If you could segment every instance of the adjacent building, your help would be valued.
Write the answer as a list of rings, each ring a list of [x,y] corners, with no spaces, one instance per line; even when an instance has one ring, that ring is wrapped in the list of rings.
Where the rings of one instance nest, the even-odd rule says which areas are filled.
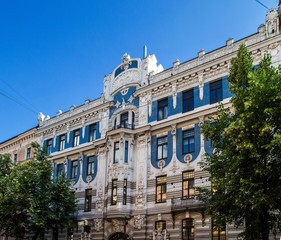
[[[122,57],[120,65],[104,78],[104,89],[101,98],[91,101],[87,99],[84,104],[78,107],[72,106],[69,111],[63,113],[59,111],[56,116],[51,118],[40,113],[35,135],[38,142],[47,146],[54,165],[54,177],[59,177],[64,171],[71,180],[71,186],[79,202],[73,225],[70,229],[57,229],[49,230],[46,236],[52,239],[133,239],[154,239],[212,240],[235,239],[241,230],[229,225],[219,229],[213,227],[211,218],[205,214],[204,205],[195,198],[195,187],[209,187],[208,174],[200,169],[199,163],[204,160],[204,153],[212,153],[209,140],[204,139],[200,131],[200,124],[215,112],[219,102],[230,106],[231,93],[229,92],[227,79],[231,58],[235,57],[240,44],[245,43],[252,55],[256,66],[267,50],[272,56],[273,66],[279,66],[281,58],[281,38],[278,12],[273,9],[268,12],[265,25],[259,26],[257,33],[236,42],[230,38],[223,47],[208,53],[203,50],[199,51],[197,58],[181,63],[177,60],[173,63],[173,67],[166,70],[158,63],[155,55],[144,55],[143,59],[132,58],[127,53]],[[1,152],[9,148],[2,142]],[[11,152],[13,157],[16,152],[14,147]]]

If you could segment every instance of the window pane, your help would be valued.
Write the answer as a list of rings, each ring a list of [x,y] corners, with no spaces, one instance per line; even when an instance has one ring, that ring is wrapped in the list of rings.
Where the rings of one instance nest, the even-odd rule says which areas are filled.
[[[189,148],[189,152],[194,152],[195,150],[194,138],[192,137],[193,138],[189,138],[189,144],[190,144]]]
[[[166,144],[164,145],[163,146],[163,159],[167,158],[168,149],[168,145]]]
[[[164,114],[163,118],[165,119],[168,118],[168,106],[167,106],[165,107],[164,108]]]

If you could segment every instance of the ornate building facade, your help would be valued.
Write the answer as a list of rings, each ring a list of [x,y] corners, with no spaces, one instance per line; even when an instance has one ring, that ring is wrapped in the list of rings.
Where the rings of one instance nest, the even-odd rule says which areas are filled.
[[[104,90],[101,98],[91,101],[87,99],[84,104],[78,107],[72,106],[69,111],[63,113],[59,111],[55,117],[51,118],[40,113],[38,117],[39,127],[34,131],[39,144],[46,144],[51,155],[54,166],[54,178],[65,172],[71,181],[71,186],[78,201],[78,211],[75,215],[75,222],[71,229],[49,230],[47,236],[51,239],[118,239],[125,237],[132,239],[147,239],[156,240],[181,239],[186,240],[235,239],[241,230],[231,225],[215,230],[211,218],[205,215],[203,204],[196,199],[195,187],[209,187],[208,174],[200,169],[199,163],[204,160],[204,153],[213,153],[209,142],[200,133],[200,125],[210,114],[214,113],[219,101],[229,107],[231,96],[228,87],[227,77],[229,73],[230,59],[236,56],[239,45],[245,43],[252,55],[256,66],[267,50],[272,56],[273,66],[279,66],[281,59],[281,38],[278,12],[273,8],[267,13],[265,25],[259,26],[257,33],[236,42],[231,38],[226,41],[226,45],[209,53],[201,49],[197,58],[181,63],[177,60],[173,63],[173,67],[164,71],[162,66],[158,64],[155,55],[144,56],[144,59],[132,58],[127,54],[123,55],[121,64],[104,78]]]

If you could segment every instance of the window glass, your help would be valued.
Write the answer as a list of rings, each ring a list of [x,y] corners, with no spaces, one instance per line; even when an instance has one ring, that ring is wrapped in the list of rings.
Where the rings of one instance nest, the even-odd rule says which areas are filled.
[[[158,101],[158,120],[160,120],[168,118],[168,98],[164,99],[160,101]]]
[[[160,176],[162,177],[157,177],[156,180],[156,203],[159,203],[166,202],[166,176]]]
[[[166,221],[160,220],[162,221],[156,221],[155,224],[155,230],[162,229],[160,230],[165,230],[166,228]]]
[[[186,219],[182,220],[182,239],[185,240],[194,240],[194,219]]]
[[[76,178],[77,174],[78,166],[78,161],[76,160],[74,161],[72,161],[71,164],[71,178]]]
[[[94,174],[94,156],[91,156],[87,158],[87,175],[91,175]]]
[[[184,154],[194,152],[195,150],[195,146],[194,133],[194,129],[186,131],[183,132],[183,152]]]
[[[119,161],[119,142],[115,142],[114,145],[114,150],[113,163],[118,163]]]
[[[63,171],[63,164],[58,164],[57,167],[57,177],[60,177],[62,175]]]
[[[222,80],[218,80],[218,81],[210,83],[210,104],[212,104],[223,100],[222,89]]]
[[[89,131],[89,141],[93,141],[96,140],[96,124],[92,124],[91,126],[90,124]]]
[[[31,155],[31,148],[27,148],[26,157],[26,159],[30,159]]]
[[[127,201],[127,179],[124,179],[123,186],[123,205],[126,205]]]
[[[50,140],[47,140],[47,153],[50,154],[51,153],[52,143],[52,139],[48,139]]]
[[[187,112],[193,110],[194,108],[194,91],[193,89],[183,93],[183,112]]]
[[[80,135],[80,129],[76,130],[74,132],[74,138],[73,145],[74,147],[79,145]]]
[[[84,211],[91,211],[92,195],[92,189],[86,189],[85,192],[85,206]]]
[[[65,149],[65,134],[64,134],[60,136],[60,140],[59,151],[61,151]]]
[[[128,141],[125,141],[125,153],[124,162],[127,163],[128,161]]]
[[[111,205],[116,205],[117,203],[117,179],[113,179],[115,180],[112,180],[112,188],[111,201]]]
[[[194,171],[186,171],[188,172],[183,172],[182,177],[182,197],[183,199],[187,199],[194,198]]]
[[[166,159],[168,155],[168,137],[166,136],[167,137],[158,138],[157,141],[157,160],[159,160]]]

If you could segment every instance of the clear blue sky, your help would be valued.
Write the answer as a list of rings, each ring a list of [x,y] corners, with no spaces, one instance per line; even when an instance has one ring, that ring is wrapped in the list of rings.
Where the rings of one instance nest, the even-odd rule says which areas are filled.
[[[35,107],[37,112],[41,111],[45,115],[55,116],[58,110],[67,111],[73,103],[79,107],[88,97],[92,100],[100,97],[103,90],[103,77],[113,71],[116,66],[121,63],[121,57],[126,52],[133,57],[142,57],[143,45],[147,45],[149,54],[155,53],[159,63],[166,69],[171,67],[174,60],[179,59],[181,63],[197,56],[197,52],[203,48],[207,52],[225,45],[225,41],[231,36],[235,40],[243,38],[256,32],[259,25],[265,22],[266,9],[253,0],[237,0],[233,1],[225,0],[176,0],[106,0],[102,1],[94,0],[51,0],[45,1],[23,0],[0,0],[0,92],[13,97],[29,106],[25,99]],[[0,143],[37,125],[37,114],[27,110],[0,94]],[[269,7],[277,7],[278,0],[260,0]]]

